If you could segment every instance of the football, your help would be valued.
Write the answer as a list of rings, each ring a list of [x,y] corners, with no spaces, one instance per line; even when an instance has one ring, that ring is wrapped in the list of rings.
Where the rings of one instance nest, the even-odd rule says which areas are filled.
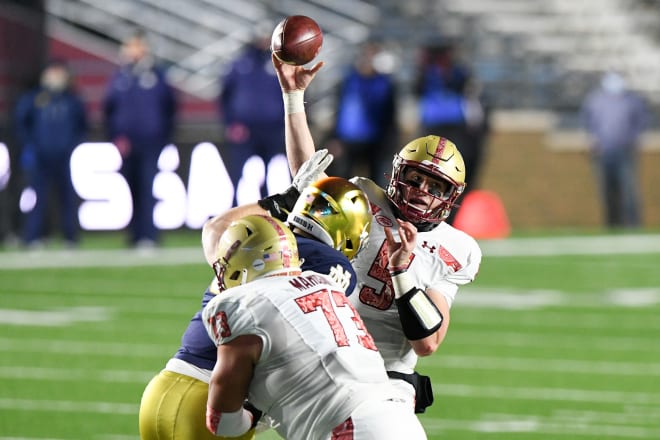
[[[319,26],[316,21],[309,17],[301,15],[294,15],[285,18],[277,25],[273,32],[271,40],[271,50],[276,57],[284,63],[299,66],[310,62],[317,56],[321,48],[323,41],[323,35]]]

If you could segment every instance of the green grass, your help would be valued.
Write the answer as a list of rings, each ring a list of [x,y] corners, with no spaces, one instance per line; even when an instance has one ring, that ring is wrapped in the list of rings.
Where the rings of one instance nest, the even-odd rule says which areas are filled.
[[[451,329],[443,346],[434,355],[420,360],[419,370],[432,377],[436,402],[421,418],[430,439],[544,440],[549,439],[660,439],[660,253],[619,253],[614,245],[609,255],[486,256],[477,281],[461,290],[452,309]],[[180,336],[212,275],[199,256],[199,263],[158,265],[158,258],[133,259],[118,256],[116,267],[43,267],[42,262],[76,263],[80,252],[59,252],[55,250],[32,254],[0,252],[0,439],[80,439],[119,440],[137,439],[137,411],[144,386],[178,347]],[[102,236],[84,243],[82,252],[91,248],[118,249],[117,236]],[[198,234],[169,236],[166,246],[198,246]],[[21,257],[38,267],[1,269]],[[277,438],[271,433],[256,437],[263,440]]]

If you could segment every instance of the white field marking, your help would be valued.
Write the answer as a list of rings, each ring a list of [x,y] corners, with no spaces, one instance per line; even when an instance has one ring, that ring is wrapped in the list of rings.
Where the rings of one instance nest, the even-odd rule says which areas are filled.
[[[29,310],[7,309],[0,309],[0,324],[13,325],[57,327],[65,326],[80,322],[98,322],[110,320],[110,309],[103,307],[71,307],[69,308],[59,308],[48,310]]]
[[[642,363],[601,361],[593,360],[588,361],[565,359],[538,359],[507,357],[503,358],[488,356],[476,356],[442,355],[425,360],[424,365],[465,370],[496,370],[538,372],[552,372],[595,375],[626,376],[634,376],[645,377],[660,376],[660,363]]]
[[[140,440],[140,439],[139,435],[127,435],[113,434],[102,434],[100,435],[95,435],[94,438],[96,440]]]
[[[26,269],[43,268],[153,266],[188,264],[206,264],[200,247],[191,248],[160,248],[147,253],[128,249],[85,250],[52,250],[0,252],[0,269]],[[484,255],[490,257],[571,255],[588,255],[660,253],[660,234],[641,235],[591,236],[532,238],[514,238],[499,240],[483,240],[479,242]]]
[[[553,411],[553,417],[574,422],[591,423],[595,422],[602,423],[608,423],[626,425],[656,425],[660,426],[660,407],[650,408],[643,408],[635,407],[635,411],[624,407],[624,411],[618,412],[609,411],[577,410],[564,410],[562,409]]]
[[[660,439],[660,430],[648,427],[632,426],[623,426],[597,423],[571,422],[526,415],[515,415],[511,414],[509,420],[490,420],[486,418],[479,420],[435,419],[424,419],[423,425],[427,433],[439,433],[449,431],[463,431],[483,433],[530,433],[566,435],[569,439],[577,435],[597,438],[608,437],[620,437],[626,439]]]
[[[623,391],[589,390],[557,388],[508,387],[479,385],[439,383],[433,382],[434,396],[450,396],[467,398],[536,401],[583,402],[596,403],[650,405],[658,405],[660,401],[660,393],[633,392]]]
[[[95,355],[129,357],[165,357],[169,352],[173,354],[177,347],[170,344],[150,344],[122,343],[99,341],[95,342],[68,340],[30,339],[0,337],[0,352],[27,353],[57,353],[71,355]]]
[[[49,250],[0,252],[0,270],[5,269],[65,268],[84,267],[116,267],[161,266],[189,264],[206,265],[201,246],[197,248],[168,248],[158,249],[148,252],[124,249],[96,250]]]
[[[527,310],[553,307],[588,308],[610,308],[623,306],[629,308],[643,308],[660,305],[660,287],[655,288],[640,288],[610,289],[603,292],[591,293],[579,293],[545,289],[524,290],[520,289],[488,288],[481,288],[468,286],[461,289],[455,300],[456,304],[462,307],[515,310]]]
[[[140,440],[140,437],[136,435],[124,435],[114,434],[116,435],[110,434],[101,434],[103,435],[98,435],[94,436],[94,440]]]
[[[100,440],[140,440],[140,437],[135,435],[122,435],[104,434],[99,435],[95,435],[93,439]],[[65,439],[48,438],[40,437],[0,437],[0,440],[67,440]]]
[[[116,370],[73,369],[72,368],[66,369],[24,366],[0,366],[0,378],[4,379],[25,380],[35,380],[65,382],[78,382],[82,380],[98,382],[115,383],[141,383],[145,384],[159,372],[157,371],[150,372],[142,371]]]
[[[561,312],[543,311],[542,315],[535,313],[523,314],[516,316],[515,323],[517,327],[527,329],[556,329],[566,332],[567,328],[575,332],[584,329],[604,330],[608,332],[616,332],[620,330],[633,330],[638,331],[642,334],[647,334],[660,329],[660,320],[651,318],[644,319],[634,314],[625,315],[620,313],[583,313],[567,315],[565,311]],[[495,311],[463,313],[460,317],[462,325],[481,327],[486,326],[499,326],[506,325],[507,321]]]
[[[0,398],[0,409],[18,411],[42,411],[51,412],[55,411],[62,412],[87,413],[112,414],[135,416],[139,410],[139,405],[132,403],[99,402],[95,401],[72,401],[50,400],[14,399]]]
[[[61,307],[56,309],[46,310],[29,310],[7,309],[0,309],[0,324],[17,325],[22,325],[36,327],[60,327],[73,324],[77,322],[98,322],[110,320],[110,310],[106,307]]]
[[[65,439],[48,438],[40,437],[0,437],[0,440],[67,440]]]
[[[591,255],[624,254],[660,253],[660,234],[639,234],[633,235],[627,234],[625,235],[593,236],[573,236],[538,238],[512,238],[501,240],[483,240],[479,242],[482,251],[485,256],[542,256],[565,255]]]
[[[595,351],[618,352],[660,352],[660,345],[655,336],[641,337],[602,336],[581,335],[577,337],[572,337],[550,333],[533,333],[505,332],[494,329],[487,332],[476,330],[461,329],[461,331],[453,333],[444,343],[459,346],[469,345],[474,346],[492,346],[526,348],[552,348],[558,350],[571,349],[591,352]],[[3,347],[0,339],[0,349]]]

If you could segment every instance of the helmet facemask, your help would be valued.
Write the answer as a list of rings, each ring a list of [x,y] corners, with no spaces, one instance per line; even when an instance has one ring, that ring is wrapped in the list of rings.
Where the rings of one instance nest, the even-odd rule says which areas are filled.
[[[455,146],[448,140],[434,136],[428,136],[413,141],[394,157],[392,174],[387,190],[387,194],[391,201],[398,209],[403,217],[418,227],[439,224],[448,217],[455,205],[457,199],[465,189],[463,160]],[[425,181],[426,190],[420,188]]]

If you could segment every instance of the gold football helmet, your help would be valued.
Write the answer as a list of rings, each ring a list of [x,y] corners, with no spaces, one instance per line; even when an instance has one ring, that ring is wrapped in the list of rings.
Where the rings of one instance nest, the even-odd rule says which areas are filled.
[[[366,243],[370,230],[372,217],[368,200],[365,194],[359,187],[347,180],[339,177],[327,177],[313,183],[303,190],[287,219],[289,224],[302,230],[335,249],[340,251],[351,260]]]
[[[387,189],[387,195],[406,219],[422,230],[428,230],[448,217],[457,199],[465,188],[465,168],[463,159],[461,154],[453,142],[445,138],[433,135],[413,139],[394,157],[392,174]],[[429,191],[422,190],[419,182],[407,176],[411,169],[417,171],[416,176],[426,176],[437,183],[437,190]],[[413,202],[416,195],[429,200],[425,207]]]
[[[221,236],[216,252],[217,259],[213,266],[221,290],[225,290],[265,276],[288,273],[295,274],[300,273],[300,264],[296,240],[292,232],[283,222],[269,216],[251,215],[232,222]]]

